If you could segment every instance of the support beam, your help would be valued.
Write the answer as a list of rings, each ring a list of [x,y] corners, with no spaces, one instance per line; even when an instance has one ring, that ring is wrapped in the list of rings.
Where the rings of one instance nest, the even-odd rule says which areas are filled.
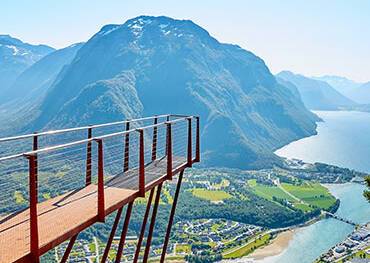
[[[97,199],[98,207],[98,217],[100,222],[105,222],[105,206],[104,185],[104,158],[103,143],[102,139],[98,139],[94,140],[98,143],[98,194],[98,201]]]
[[[107,242],[106,249],[105,247],[104,253],[101,260],[102,263],[105,263],[108,257],[108,256],[111,246],[113,240],[119,223],[121,216],[123,208],[122,206],[117,212],[114,223],[112,227],[111,232],[109,238]]]
[[[196,155],[195,162],[200,162],[200,118],[198,117],[196,117]]]
[[[157,212],[160,199],[160,197],[162,186],[163,183],[160,183],[157,188],[156,196],[152,214],[151,221],[149,229],[148,238],[147,236],[146,246],[143,259],[143,263],[145,263],[148,261],[150,250],[151,243],[152,237],[154,230]]]
[[[78,236],[78,234],[75,235],[71,238],[67,247],[64,254],[62,259],[60,263],[66,263],[69,257],[71,251]]]
[[[192,167],[193,160],[192,159],[192,122],[193,118],[187,118],[188,122],[188,140],[187,157],[187,165],[188,167]]]
[[[121,234],[120,240],[118,248],[115,262],[118,263],[120,263],[124,246],[129,224],[131,214],[133,205],[133,202],[130,202],[127,207],[125,219]]]
[[[167,251],[167,249],[170,237],[171,231],[172,226],[174,217],[176,210],[177,203],[181,187],[182,180],[184,171],[181,171],[179,175],[175,194],[171,210],[168,224],[166,234],[164,241],[161,258],[160,262],[162,263],[164,262]]]
[[[171,155],[173,154],[172,149],[172,124],[170,123],[166,123],[167,125],[167,129],[166,134],[167,132],[166,141],[166,146],[167,164],[167,178],[168,180],[172,180],[173,173],[173,169],[172,164],[173,166],[172,160],[173,156]]]
[[[30,213],[30,251],[32,262],[36,263],[40,262],[39,239],[38,226],[37,203],[38,203],[37,188],[38,188],[37,181],[38,169],[37,164],[37,160],[35,155],[29,155],[27,157],[29,161],[29,197],[30,209],[29,207]]]
[[[138,241],[137,246],[134,257],[133,263],[137,263],[138,261],[139,256],[143,239],[144,237],[147,221],[149,214],[154,194],[154,188],[150,191],[150,195],[147,204],[146,209],[143,220],[141,228],[140,235]]]

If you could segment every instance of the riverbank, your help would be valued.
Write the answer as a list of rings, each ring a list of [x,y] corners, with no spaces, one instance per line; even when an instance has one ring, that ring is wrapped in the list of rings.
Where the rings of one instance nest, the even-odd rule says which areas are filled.
[[[266,257],[270,257],[278,255],[284,251],[288,246],[293,236],[296,229],[290,229],[288,230],[283,232],[277,235],[277,237],[270,242],[267,246],[259,248],[247,257],[256,260],[262,260],[266,258]]]

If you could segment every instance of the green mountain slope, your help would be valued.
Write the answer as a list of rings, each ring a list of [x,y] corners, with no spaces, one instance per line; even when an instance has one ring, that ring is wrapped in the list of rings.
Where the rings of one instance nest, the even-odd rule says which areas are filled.
[[[315,130],[317,117],[307,110],[300,99],[287,88],[278,83],[261,58],[235,45],[224,44],[211,37],[207,31],[188,20],[176,20],[165,17],[152,17],[142,16],[127,21],[122,25],[107,25],[91,38],[78,52],[72,63],[61,72],[38,109],[39,115],[30,128],[34,129],[110,121],[134,116],[167,113],[197,114],[201,116],[204,158],[203,164],[215,166],[228,166],[241,168],[270,166],[279,163],[280,159],[273,154],[273,150],[293,140],[313,134]]]

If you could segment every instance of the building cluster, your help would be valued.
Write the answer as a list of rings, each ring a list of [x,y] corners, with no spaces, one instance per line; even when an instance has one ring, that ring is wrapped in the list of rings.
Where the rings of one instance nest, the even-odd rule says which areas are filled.
[[[321,261],[328,262],[337,262],[342,260],[346,260],[346,262],[370,262],[369,257],[370,259],[370,225],[366,225],[357,229],[342,242],[338,244],[334,247],[329,250],[326,254],[322,255]],[[355,256],[360,252],[364,252],[361,253],[362,257],[360,256]]]
[[[225,248],[227,244],[242,242],[251,237],[255,236],[262,231],[262,227],[221,219],[203,219],[205,220],[183,221],[178,223],[176,227],[178,235],[184,234],[190,238],[194,238],[203,244],[215,244],[213,248],[214,253],[220,252]]]

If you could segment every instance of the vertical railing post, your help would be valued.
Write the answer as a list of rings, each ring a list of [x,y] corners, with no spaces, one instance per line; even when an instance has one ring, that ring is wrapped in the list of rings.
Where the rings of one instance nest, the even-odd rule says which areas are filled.
[[[95,139],[98,145],[98,201],[98,215],[99,221],[104,222],[105,218],[105,207],[104,186],[104,162],[103,147],[103,143],[102,139]]]
[[[139,196],[141,197],[145,197],[145,155],[144,146],[144,131],[145,130],[141,129],[136,130],[139,132]]]
[[[157,152],[157,128],[158,130],[157,126],[155,126],[153,128],[152,148],[152,160],[153,162],[156,158]],[[154,119],[154,125],[156,125],[158,123],[158,119],[156,116]]]
[[[200,119],[198,115],[196,118],[196,156],[194,161],[196,162],[200,162]]]
[[[192,119],[194,118],[190,117],[188,119],[187,117],[188,123],[188,140],[187,157],[187,165],[188,167],[192,167],[193,160],[192,159]]]
[[[123,171],[126,172],[129,170],[129,153],[130,141],[129,134],[128,132],[125,136],[125,140],[124,157],[124,167]],[[130,128],[130,123],[128,120],[126,123],[126,130],[127,132]]]
[[[91,184],[92,165],[92,145],[91,141],[88,141],[87,143],[86,156],[86,176],[85,185],[87,186]],[[89,127],[87,131],[88,135],[87,133],[88,140],[92,138],[92,127]]]
[[[168,122],[166,123],[167,127],[166,146],[167,160],[167,176],[168,180],[172,180],[172,156],[172,126],[171,122]]]
[[[36,156],[34,155],[28,155],[27,157],[29,161],[29,189],[30,223],[30,249],[31,255],[33,259],[33,262],[39,262],[39,241],[38,226],[37,205],[38,201],[37,188],[37,178],[38,170]]]
[[[37,132],[35,132],[33,138],[33,145],[32,149],[33,151],[37,151],[39,147],[38,146],[39,142],[38,144],[38,137]],[[33,156],[35,156],[35,161],[34,159],[36,169],[38,169],[38,158],[37,153]],[[37,184],[38,181],[38,173],[35,174],[35,180]],[[36,195],[38,198],[38,187],[36,187]]]

